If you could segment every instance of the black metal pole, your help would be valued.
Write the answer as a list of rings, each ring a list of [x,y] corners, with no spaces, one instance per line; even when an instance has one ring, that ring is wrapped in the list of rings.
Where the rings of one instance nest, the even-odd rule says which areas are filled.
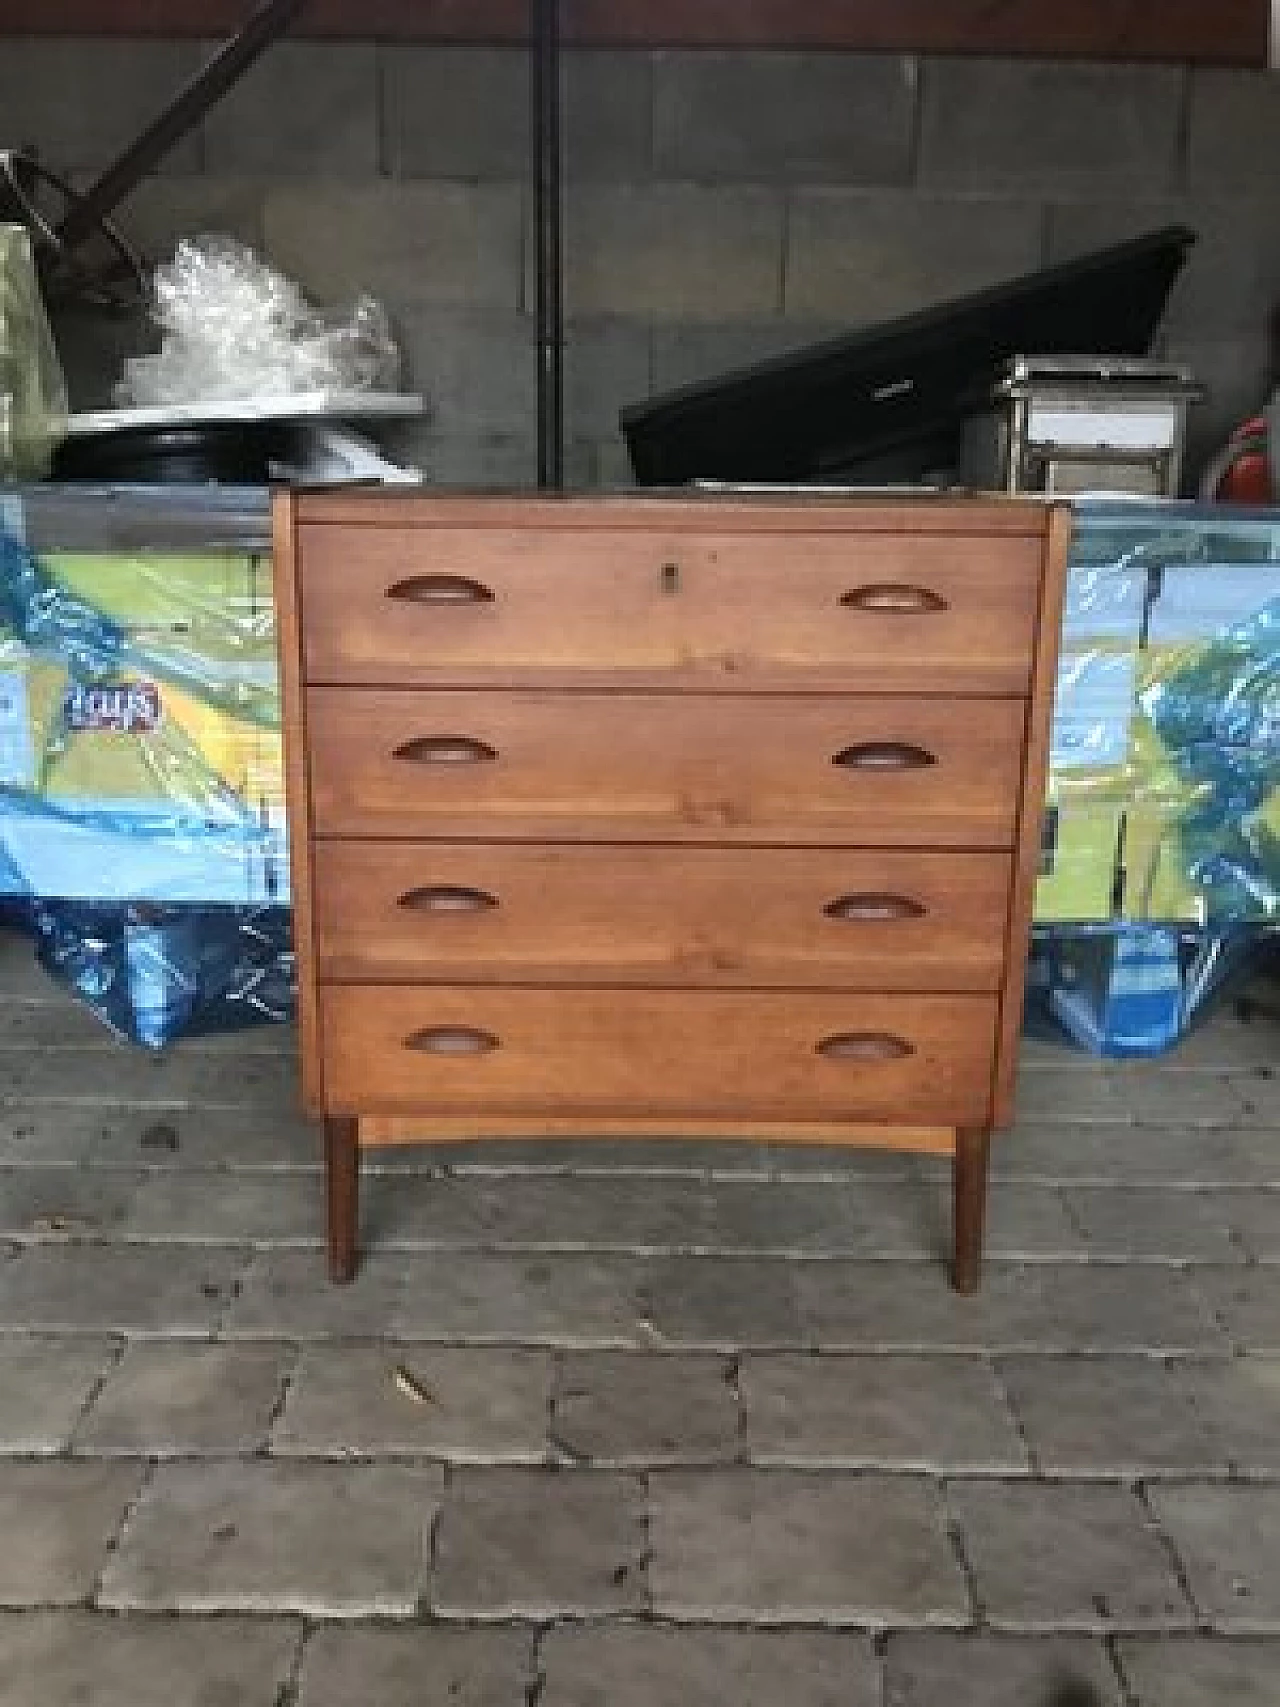
[[[532,108],[535,158],[534,197],[536,244],[537,391],[537,452],[539,489],[557,491],[564,486],[563,355],[564,331],[562,284],[561,120],[559,0],[532,0],[533,15],[532,68]]]

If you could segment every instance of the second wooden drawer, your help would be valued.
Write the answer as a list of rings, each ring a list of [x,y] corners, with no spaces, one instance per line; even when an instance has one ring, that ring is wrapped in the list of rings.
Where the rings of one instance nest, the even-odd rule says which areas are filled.
[[[845,695],[692,695],[383,690],[315,687],[306,698],[314,825],[320,836],[428,836],[565,840],[692,840],[989,848],[1013,845],[1025,716],[1024,701]]]
[[[992,992],[999,987],[1007,913],[1008,855],[914,851],[578,845],[549,848],[511,843],[318,842],[315,853],[315,927],[320,976],[328,980],[398,980],[780,986]]]

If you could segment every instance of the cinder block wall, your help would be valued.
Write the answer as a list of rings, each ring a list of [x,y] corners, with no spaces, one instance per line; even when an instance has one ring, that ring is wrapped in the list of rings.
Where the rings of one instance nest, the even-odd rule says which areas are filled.
[[[568,398],[571,474],[576,484],[616,483],[629,477],[615,422],[621,403],[838,330],[862,325],[1174,219],[1192,224],[1202,241],[1168,314],[1165,347],[1191,361],[1213,390],[1194,427],[1197,453],[1264,396],[1267,312],[1280,300],[1280,75],[1151,68],[813,53],[572,53],[566,67]],[[533,482],[534,393],[527,61],[520,50],[294,40],[277,46],[121,213],[129,232],[157,257],[184,231],[227,230],[262,248],[324,303],[368,288],[387,303],[433,415],[413,450],[439,481],[525,484]],[[196,44],[23,40],[0,43],[0,111],[6,143],[35,142],[50,163],[77,175],[98,168],[193,67]],[[137,331],[65,322],[58,328],[77,400],[99,400]]]

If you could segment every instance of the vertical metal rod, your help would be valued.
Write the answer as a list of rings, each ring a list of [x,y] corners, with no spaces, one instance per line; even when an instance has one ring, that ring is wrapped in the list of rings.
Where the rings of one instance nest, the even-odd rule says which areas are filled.
[[[544,490],[562,490],[564,483],[563,361],[564,332],[562,282],[561,110],[559,0],[531,0],[533,12],[532,71],[532,111],[534,135],[534,202],[536,242],[537,392],[537,439],[538,487]]]

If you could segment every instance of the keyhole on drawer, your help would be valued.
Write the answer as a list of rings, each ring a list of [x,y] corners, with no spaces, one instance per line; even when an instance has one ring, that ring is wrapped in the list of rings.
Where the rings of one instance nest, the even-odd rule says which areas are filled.
[[[662,592],[667,595],[676,595],[680,589],[680,568],[678,563],[669,561],[662,565],[660,573]]]

